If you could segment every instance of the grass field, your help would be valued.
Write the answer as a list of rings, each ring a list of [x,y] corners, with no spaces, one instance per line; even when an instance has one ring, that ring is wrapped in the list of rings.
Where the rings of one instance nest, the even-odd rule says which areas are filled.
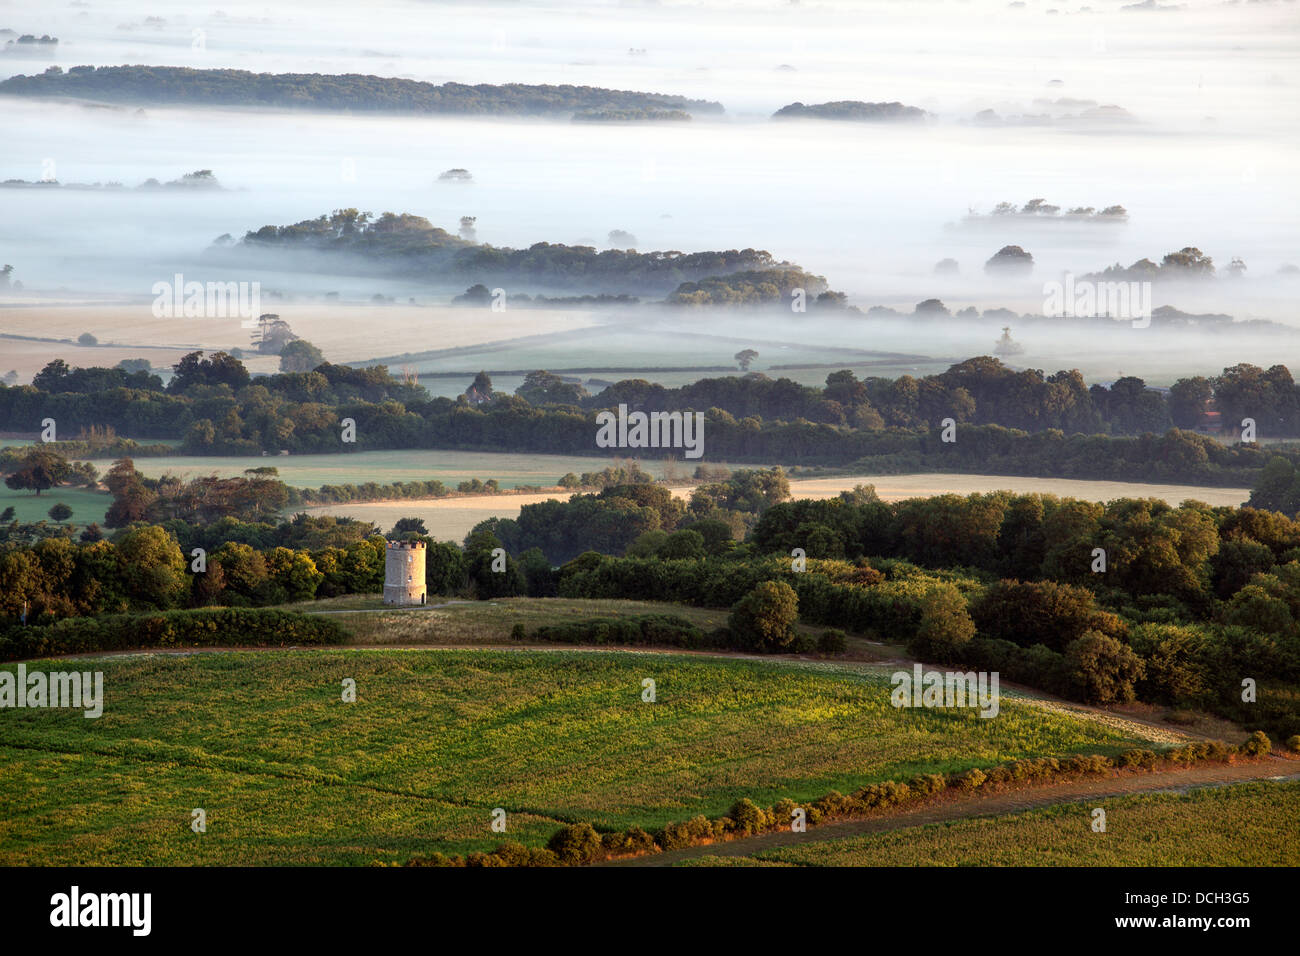
[[[616,464],[614,458],[412,449],[331,454],[254,457],[190,456],[133,459],[139,472],[153,478],[167,472],[187,479],[205,475],[238,476],[247,468],[270,466],[278,468],[280,479],[292,486],[315,488],[328,484],[376,482],[382,484],[400,481],[439,479],[453,491],[458,482],[475,478],[485,480],[496,478],[504,489],[523,485],[554,486],[567,472],[597,471]],[[642,469],[662,478],[665,461],[643,460]],[[676,467],[681,475],[689,476],[695,466],[677,462]]]
[[[50,508],[60,501],[72,508],[73,513],[66,523],[81,526],[94,522],[102,523],[112,499],[107,493],[90,491],[86,489],[63,486],[45,491],[39,497],[30,491],[15,491],[0,484],[0,512],[11,505],[15,508],[17,521],[31,523],[41,520],[52,521],[48,514]]]
[[[767,804],[784,795],[800,799],[923,771],[953,771],[1031,755],[1118,751],[1138,739],[1096,722],[1035,707],[1004,694],[1000,718],[985,721],[968,712],[892,709],[887,678],[840,665],[606,651],[337,649],[321,650],[111,656],[93,661],[104,674],[104,715],[93,721],[72,710],[0,710],[0,864],[358,864],[436,850],[457,852],[491,848],[503,838],[488,828],[493,807],[508,810],[508,837],[539,845],[564,821],[588,819],[602,827],[653,826],[701,813],[720,815],[742,794]],[[190,832],[191,809],[207,810],[207,833]],[[340,681],[357,681],[358,702],[340,702]],[[657,702],[642,702],[642,679],[657,681]]]
[[[680,864],[698,866],[1139,866],[1300,866],[1300,840],[1296,839],[1296,820],[1300,812],[1300,782],[1252,782],[1225,787],[1195,789],[1185,794],[1153,794],[1062,805],[1015,814],[900,829],[883,833],[763,851],[749,857],[702,857]],[[1106,812],[1106,833],[1091,832],[1091,810],[1100,805]]]

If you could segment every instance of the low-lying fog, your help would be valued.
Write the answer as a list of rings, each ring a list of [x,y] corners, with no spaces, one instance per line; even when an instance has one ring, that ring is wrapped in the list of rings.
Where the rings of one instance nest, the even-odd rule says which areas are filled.
[[[179,2],[75,4],[59,8],[26,0],[0,7],[0,28],[60,38],[54,52],[0,55],[0,75],[38,72],[48,65],[143,63],[281,72],[361,72],[434,81],[572,83],[688,95],[722,102],[726,116],[665,125],[578,125],[559,120],[368,116],[54,104],[0,99],[0,179],[138,183],[210,168],[229,191],[217,193],[3,189],[0,256],[30,293],[108,293],[149,299],[151,284],[184,270],[187,279],[246,279],[299,295],[336,290],[345,296],[447,294],[426,284],[329,276],[205,272],[196,257],[216,236],[309,218],[339,207],[418,213],[454,233],[460,216],[476,216],[478,240],[511,247],[546,241],[607,246],[610,230],[627,230],[640,250],[762,247],[824,277],[858,305],[907,306],[936,295],[954,309],[968,305],[1042,311],[1042,281],[1197,245],[1224,271],[1234,256],[1246,261],[1245,278],[1156,292],[1154,305],[1296,322],[1296,280],[1276,277],[1279,266],[1300,262],[1297,169],[1300,17],[1294,3],[1192,3],[1170,10],[1124,11],[1118,2],[1075,4],[981,2],[865,3],[301,3],[221,5],[221,13]],[[900,101],[935,114],[923,125],[768,121],[785,103],[838,100]],[[1125,205],[1130,221],[1122,225],[1008,221],[974,228],[959,225],[966,212],[1041,197],[1061,207]],[[1031,279],[986,279],[982,263],[1004,244],[1020,244],[1036,258]],[[1074,119],[1091,104],[1122,106],[1132,122],[1103,123]],[[1048,125],[978,125],[972,117],[986,108],[1005,119],[1047,113]],[[892,347],[939,353],[933,328]],[[439,172],[468,168],[473,184],[438,183]],[[956,258],[959,275],[936,277],[934,264]]]

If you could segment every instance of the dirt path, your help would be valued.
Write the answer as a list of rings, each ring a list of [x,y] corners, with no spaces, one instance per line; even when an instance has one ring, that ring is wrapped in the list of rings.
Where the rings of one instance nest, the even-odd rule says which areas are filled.
[[[1118,774],[1103,779],[1076,780],[997,793],[986,796],[952,797],[912,809],[872,818],[816,826],[803,833],[782,831],[726,842],[692,847],[598,865],[621,866],[668,866],[684,860],[706,856],[749,856],[764,850],[884,832],[928,824],[1014,813],[1064,803],[1111,798],[1135,794],[1161,792],[1176,793],[1209,786],[1221,786],[1253,780],[1300,780],[1300,761],[1272,755],[1256,762],[1214,765],[1142,774]]]

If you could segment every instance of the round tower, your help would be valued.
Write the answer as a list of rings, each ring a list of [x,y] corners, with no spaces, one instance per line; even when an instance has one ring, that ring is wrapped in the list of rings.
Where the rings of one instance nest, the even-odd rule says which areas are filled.
[[[388,541],[387,546],[383,601],[385,605],[399,606],[422,605],[427,601],[426,582],[426,543],[416,541]]]

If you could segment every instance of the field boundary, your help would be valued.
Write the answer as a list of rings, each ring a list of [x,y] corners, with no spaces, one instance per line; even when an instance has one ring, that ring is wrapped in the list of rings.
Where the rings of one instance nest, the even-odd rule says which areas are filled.
[[[1101,780],[1075,779],[1058,783],[1030,784],[984,796],[947,794],[937,802],[867,818],[821,824],[802,833],[779,831],[665,851],[649,855],[603,861],[595,866],[670,866],[680,861],[707,856],[733,857],[748,856],[766,850],[817,843],[934,824],[1007,815],[1052,806],[1150,793],[1186,793],[1193,790],[1261,780],[1300,781],[1300,762],[1274,753],[1249,761],[1186,769],[1117,774]]]

